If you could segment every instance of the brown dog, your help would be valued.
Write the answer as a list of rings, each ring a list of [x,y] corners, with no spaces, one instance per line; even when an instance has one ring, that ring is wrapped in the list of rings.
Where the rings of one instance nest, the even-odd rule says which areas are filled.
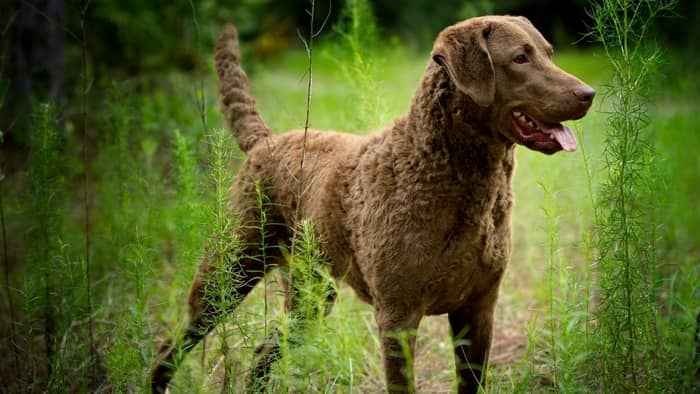
[[[510,216],[512,204],[511,181],[516,143],[547,154],[578,147],[573,133],[559,122],[585,116],[596,91],[552,64],[552,47],[525,17],[489,16],[466,20],[443,30],[436,40],[432,55],[408,113],[379,134],[363,137],[327,131],[310,131],[304,148],[303,131],[273,136],[260,116],[249,91],[247,78],[240,66],[236,31],[231,25],[224,30],[216,49],[216,67],[220,80],[223,112],[241,147],[248,155],[238,177],[233,207],[250,223],[258,223],[253,182],[262,181],[271,201],[267,223],[285,223],[267,229],[266,245],[289,244],[295,213],[312,220],[325,241],[322,252],[332,261],[331,274],[346,281],[362,299],[374,306],[381,339],[387,387],[390,392],[413,391],[400,343],[390,334],[400,330],[416,330],[423,315],[447,314],[456,343],[455,350],[460,392],[476,392],[484,380],[499,286],[511,253]],[[211,307],[206,298],[210,265],[204,261],[190,294],[191,322],[182,340],[162,351],[152,371],[152,389],[163,391],[174,372],[174,363],[212,329],[215,315],[229,312]],[[264,267],[286,264],[277,247],[265,251],[269,262],[243,257],[237,296],[242,300],[260,278]],[[270,367],[280,352],[275,333],[257,351],[252,377],[257,382],[264,382]],[[238,230],[247,247],[245,256],[260,256],[260,230],[243,226]],[[300,157],[305,149],[307,170],[300,176]]]

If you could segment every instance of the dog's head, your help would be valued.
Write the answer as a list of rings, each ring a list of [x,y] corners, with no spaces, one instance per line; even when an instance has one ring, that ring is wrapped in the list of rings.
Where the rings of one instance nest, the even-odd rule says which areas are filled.
[[[446,71],[454,85],[477,105],[487,109],[487,122],[492,130],[497,131],[510,140],[534,150],[549,154],[562,150],[573,151],[577,148],[577,141],[572,131],[560,122],[583,117],[591,105],[596,91],[577,78],[556,67],[552,61],[553,48],[526,18],[507,16],[488,16],[469,19],[444,29],[437,38],[432,54],[433,59]]]

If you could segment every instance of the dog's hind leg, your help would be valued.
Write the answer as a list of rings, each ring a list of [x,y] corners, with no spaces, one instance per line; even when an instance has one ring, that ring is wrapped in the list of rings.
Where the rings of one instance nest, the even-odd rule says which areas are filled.
[[[241,286],[233,289],[229,300],[221,302],[212,300],[210,294],[216,294],[216,290],[212,288],[212,283],[208,279],[216,270],[213,265],[206,261],[201,264],[199,271],[191,287],[189,299],[190,321],[184,334],[179,342],[167,341],[162,348],[151,372],[151,388],[154,393],[164,392],[180,362],[199,342],[203,338],[220,322],[220,318],[234,310],[262,277],[262,265],[247,258],[243,263],[244,267],[238,275],[237,281]]]
[[[189,294],[189,309],[190,319],[187,329],[179,341],[168,341],[162,348],[151,370],[151,390],[155,393],[164,392],[180,362],[221,320],[235,309],[260,280],[274,265],[266,265],[266,261],[272,261],[279,258],[279,249],[267,246],[266,251],[267,258],[262,258],[259,229],[250,227],[242,229],[241,240],[244,248],[239,258],[234,260],[234,256],[227,256],[226,267],[221,269],[209,259],[202,262]]]
[[[290,323],[288,329],[287,341],[288,345],[293,346],[299,343],[309,320],[315,317],[326,316],[330,313],[337,295],[334,283],[325,281],[321,283],[322,296],[324,300],[321,305],[312,301],[316,305],[305,305],[306,300],[299,296],[299,289],[296,282],[284,278],[286,290],[285,308],[290,316]],[[281,358],[281,348],[282,332],[277,326],[268,335],[263,342],[255,349],[253,367],[248,378],[248,392],[253,393],[264,392],[272,365]],[[313,280],[324,281],[324,278],[317,277]],[[318,310],[319,307],[324,310]]]

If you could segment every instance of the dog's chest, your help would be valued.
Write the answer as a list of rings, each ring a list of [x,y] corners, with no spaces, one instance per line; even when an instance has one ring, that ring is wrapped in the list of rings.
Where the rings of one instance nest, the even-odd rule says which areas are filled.
[[[424,262],[422,291],[423,301],[428,314],[436,314],[447,313],[468,301],[477,299],[482,294],[490,293],[493,288],[498,286],[504,271],[510,258],[511,249],[510,226],[510,214],[512,202],[509,187],[491,194],[482,204],[472,204],[464,208],[456,209],[455,220],[443,229],[436,229],[436,233],[444,233],[442,247],[432,258]]]
[[[449,190],[445,193],[436,192],[430,197],[415,195],[413,200],[404,202],[402,210],[392,207],[393,215],[384,215],[384,228],[392,228],[391,233],[384,231],[382,239],[361,237],[365,241],[362,245],[376,245],[370,253],[357,260],[373,299],[382,303],[378,298],[399,299],[409,308],[420,308],[428,314],[438,314],[447,313],[483,294],[497,288],[510,256],[510,235],[509,226],[512,201],[509,184],[504,183],[502,187],[496,187],[471,193],[463,190]],[[414,204],[423,205],[420,210]]]
[[[409,309],[419,308],[428,313],[444,313],[477,295],[497,287],[510,255],[510,237],[509,226],[512,201],[510,185],[511,164],[490,166],[487,170],[458,178],[448,171],[443,172],[433,171],[431,176],[421,176],[421,172],[397,171],[396,166],[374,167],[375,171],[367,176],[357,177],[348,194],[347,213],[348,243],[353,254],[351,273],[358,273],[352,277],[362,278],[361,283],[352,285],[367,293],[375,306],[400,304]]]

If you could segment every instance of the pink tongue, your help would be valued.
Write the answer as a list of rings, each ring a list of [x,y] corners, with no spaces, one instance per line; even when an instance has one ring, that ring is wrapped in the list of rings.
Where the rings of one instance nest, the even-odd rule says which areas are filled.
[[[548,125],[542,124],[538,124],[538,127],[544,132],[553,136],[557,140],[564,150],[568,152],[574,152],[577,148],[577,141],[575,136],[572,131],[568,127],[563,125],[559,123],[559,124]]]

